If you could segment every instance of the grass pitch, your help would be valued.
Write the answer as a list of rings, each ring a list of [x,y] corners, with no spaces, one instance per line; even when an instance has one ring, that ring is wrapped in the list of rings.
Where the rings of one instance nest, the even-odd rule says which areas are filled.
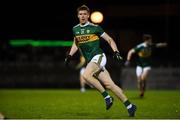
[[[101,95],[97,91],[93,90],[89,90],[83,94],[78,90],[64,90],[60,89],[56,90],[50,89],[43,89],[39,90],[35,89],[14,89],[6,90],[0,89],[0,112],[4,114],[7,118],[12,119],[27,119],[31,118],[36,119],[129,119],[127,111],[122,103],[114,96],[114,104],[110,110],[105,110],[105,103]],[[148,90],[147,91],[143,99],[138,98],[138,91],[133,91],[125,90],[125,94],[129,97],[129,100],[137,105],[137,112],[135,118],[142,119],[180,119],[180,90],[174,91],[160,90],[156,91]]]

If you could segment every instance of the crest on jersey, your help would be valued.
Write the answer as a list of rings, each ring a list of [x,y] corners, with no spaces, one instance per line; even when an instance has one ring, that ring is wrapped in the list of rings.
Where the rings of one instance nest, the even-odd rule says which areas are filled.
[[[81,34],[84,34],[85,29],[81,29]]]
[[[87,30],[87,33],[90,33],[90,30]]]

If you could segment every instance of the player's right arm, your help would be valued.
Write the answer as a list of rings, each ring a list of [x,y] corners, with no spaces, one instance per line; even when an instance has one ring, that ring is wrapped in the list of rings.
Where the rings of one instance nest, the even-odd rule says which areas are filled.
[[[74,40],[74,41],[69,53],[66,57],[64,61],[66,66],[68,66],[69,63],[72,56],[77,52],[78,48],[76,45],[75,41],[75,37]]]
[[[132,56],[135,52],[135,49],[130,49],[128,52],[127,59],[125,63],[125,66],[129,66],[130,65],[130,61]]]
[[[130,49],[127,56],[127,61],[130,61],[132,56],[135,52],[135,50],[134,49]]]
[[[72,56],[77,52],[78,48],[75,42],[75,38],[74,37],[74,41],[72,46],[68,55]]]

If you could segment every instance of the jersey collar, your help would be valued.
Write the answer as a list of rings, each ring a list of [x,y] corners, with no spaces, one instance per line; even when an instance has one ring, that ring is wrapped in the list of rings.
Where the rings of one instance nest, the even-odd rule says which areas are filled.
[[[80,24],[80,27],[85,27],[85,26],[89,25],[90,22],[88,20],[84,25]]]

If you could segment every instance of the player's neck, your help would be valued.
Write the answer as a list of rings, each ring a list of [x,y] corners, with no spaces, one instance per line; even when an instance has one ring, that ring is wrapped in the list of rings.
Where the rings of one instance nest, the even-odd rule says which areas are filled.
[[[80,26],[83,27],[88,25],[89,23],[89,21],[88,21],[84,23],[80,23]]]

